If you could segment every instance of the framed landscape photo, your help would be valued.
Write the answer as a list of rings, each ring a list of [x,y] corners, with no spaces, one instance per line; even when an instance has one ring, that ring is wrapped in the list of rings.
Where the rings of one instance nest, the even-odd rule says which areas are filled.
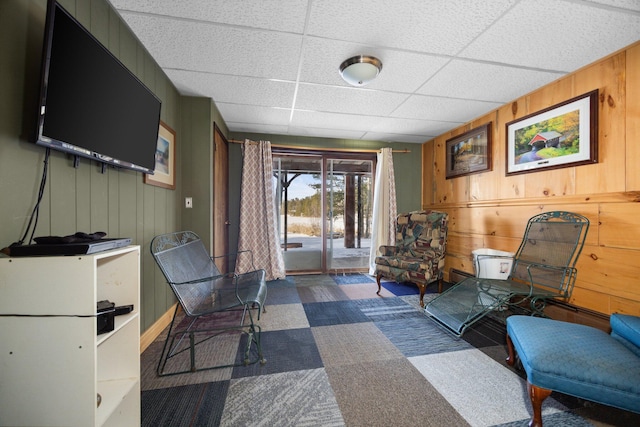
[[[161,121],[159,130],[158,139],[155,156],[155,166],[153,175],[148,174],[144,174],[144,183],[173,190],[174,190],[176,185],[175,174],[175,170],[176,134],[174,130]]]
[[[492,123],[488,123],[473,129],[459,136],[446,140],[446,179],[452,178],[491,170],[491,146],[492,138],[491,133]]]
[[[506,124],[506,175],[525,173],[542,170],[597,163],[598,153],[597,139],[598,135],[598,89],[542,110]]]

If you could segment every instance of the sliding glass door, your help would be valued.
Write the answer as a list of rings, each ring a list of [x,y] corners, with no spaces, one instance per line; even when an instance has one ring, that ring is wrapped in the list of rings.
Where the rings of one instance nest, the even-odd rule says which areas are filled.
[[[326,236],[326,248],[325,257],[327,270],[337,272],[358,270],[367,268],[369,259],[371,236],[371,219],[373,197],[372,174],[373,161],[367,160],[358,160],[335,158],[328,158],[326,162],[327,171],[326,176],[326,193],[325,205],[327,209]]]
[[[306,272],[335,272],[362,271],[367,269],[370,247],[371,212],[375,155],[359,155],[347,154],[274,152],[273,157],[274,180],[277,188],[276,197],[278,226],[287,273]]]

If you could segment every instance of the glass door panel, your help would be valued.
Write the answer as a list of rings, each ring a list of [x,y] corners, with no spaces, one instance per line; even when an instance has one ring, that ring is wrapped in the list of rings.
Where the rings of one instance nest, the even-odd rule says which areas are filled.
[[[336,158],[327,158],[326,163],[326,193],[325,203],[327,215],[325,240],[326,251],[325,255],[326,271],[333,272],[357,271],[368,268],[371,240],[371,220],[373,196],[372,174],[373,162],[369,160]]]
[[[273,153],[273,168],[276,191],[276,202],[279,234],[287,273],[320,272],[342,272],[367,270],[369,261],[373,184],[373,171],[375,155],[368,156],[312,154]]]
[[[273,155],[273,169],[276,188],[276,204],[278,211],[278,227],[285,264],[286,272],[323,272],[322,259],[322,179],[322,156],[305,156]]]

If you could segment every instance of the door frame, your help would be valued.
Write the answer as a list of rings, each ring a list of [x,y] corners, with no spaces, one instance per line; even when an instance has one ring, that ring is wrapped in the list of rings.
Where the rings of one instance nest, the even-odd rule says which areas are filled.
[[[213,163],[212,186],[213,192],[211,200],[212,205],[211,210],[213,214],[212,225],[213,234],[212,243],[212,256],[217,257],[229,253],[229,201],[228,197],[229,185],[229,143],[227,139],[215,122],[213,124],[213,140],[214,156]],[[228,265],[218,265],[219,269],[224,272],[228,271]]]
[[[309,149],[297,147],[272,147],[272,155],[276,156],[279,154],[290,156],[303,156],[308,155],[320,157],[321,163],[321,170],[322,194],[326,194],[327,190],[326,186],[327,180],[327,159],[363,160],[372,161],[372,167],[371,175],[372,185],[372,189],[375,188],[375,172],[377,165],[377,156],[376,152],[366,151],[347,151],[324,149]],[[309,270],[297,270],[287,271],[287,274],[303,274],[329,272],[327,264],[327,226],[326,222],[327,210],[326,202],[323,197],[321,202],[322,222],[321,242],[322,246],[321,255],[321,271]],[[357,268],[353,271],[365,271],[365,268]],[[349,269],[342,269],[342,270],[346,271]]]

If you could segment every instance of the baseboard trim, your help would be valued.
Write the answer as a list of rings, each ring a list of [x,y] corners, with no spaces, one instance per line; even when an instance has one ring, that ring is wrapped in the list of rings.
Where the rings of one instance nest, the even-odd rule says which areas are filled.
[[[140,354],[142,354],[155,340],[170,323],[172,319],[177,303],[169,308],[166,313],[165,313],[158,319],[141,335],[140,340]]]

